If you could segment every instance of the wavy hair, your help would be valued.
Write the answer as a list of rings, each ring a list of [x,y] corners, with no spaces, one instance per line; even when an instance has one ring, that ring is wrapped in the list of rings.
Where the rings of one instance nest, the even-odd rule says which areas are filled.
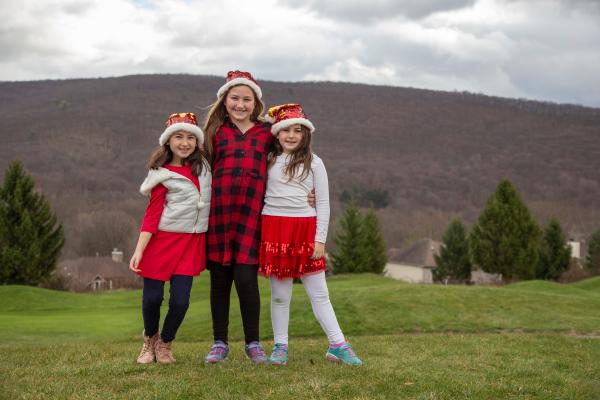
[[[311,146],[311,133],[308,127],[301,125],[301,130],[303,134],[299,145],[289,156],[289,162],[287,162],[283,170],[284,174],[288,175],[288,183],[293,179],[298,179],[298,181],[302,181],[307,178],[311,170],[311,166],[313,158]],[[267,167],[270,169],[274,164],[277,157],[283,153],[283,149],[277,137],[274,144],[274,149],[269,153],[267,161]],[[301,175],[297,176],[301,166],[302,166],[302,170]]]

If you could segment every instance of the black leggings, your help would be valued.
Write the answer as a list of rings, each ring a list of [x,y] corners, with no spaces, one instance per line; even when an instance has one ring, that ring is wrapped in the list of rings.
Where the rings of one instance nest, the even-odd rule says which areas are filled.
[[[169,308],[162,327],[161,337],[164,342],[170,342],[175,339],[175,335],[183,320],[189,306],[189,302],[193,278],[192,276],[175,275],[171,277],[170,284]],[[144,323],[145,336],[153,336],[159,331],[160,309],[163,299],[164,288],[165,282],[148,278],[144,278],[143,296],[142,303],[142,311]]]
[[[257,265],[238,265],[224,266],[212,263],[210,268],[211,288],[210,293],[214,340],[220,340],[226,343],[228,342],[228,331],[230,304],[230,296],[232,284],[234,281],[239,300],[245,338],[246,343],[259,340],[260,299],[257,278]]]

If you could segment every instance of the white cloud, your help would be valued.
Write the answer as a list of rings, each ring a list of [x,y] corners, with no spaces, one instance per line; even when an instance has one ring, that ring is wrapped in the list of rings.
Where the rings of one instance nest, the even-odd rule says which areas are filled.
[[[380,20],[402,16],[412,19],[419,19],[438,12],[459,9],[472,6],[476,0],[405,0],[401,1],[395,0],[330,0],[326,1],[312,0],[281,0],[281,4],[299,8],[313,10],[319,14],[333,19],[351,21],[359,23],[367,23]]]
[[[42,3],[32,0],[4,0],[0,6],[0,80],[23,80],[53,78],[91,77],[146,73],[183,73],[224,75],[228,69],[238,68],[250,70],[260,79],[287,81],[308,80],[328,80],[397,85],[446,90],[466,90],[504,96],[523,97],[600,106],[600,83],[595,70],[600,61],[600,6],[594,0],[429,0],[425,1],[357,0],[300,3],[294,0],[266,0],[259,2],[192,0],[49,0]]]
[[[391,66],[368,66],[355,59],[349,59],[347,60],[337,61],[330,65],[326,66],[322,73],[307,74],[305,77],[306,80],[325,80],[334,81],[357,82],[363,82],[367,81],[374,84],[389,84],[396,79],[396,70]]]

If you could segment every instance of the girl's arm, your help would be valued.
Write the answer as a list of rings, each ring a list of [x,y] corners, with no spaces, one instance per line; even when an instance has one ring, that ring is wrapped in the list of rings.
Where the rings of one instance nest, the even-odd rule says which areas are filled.
[[[323,257],[325,252],[325,246],[327,234],[330,215],[330,213],[328,179],[325,167],[321,160],[317,158],[314,163],[313,168],[313,174],[316,202],[317,226],[315,240],[315,249],[312,258],[317,259]]]
[[[151,232],[141,231],[134,253],[130,261],[129,268],[133,271],[137,273],[142,272],[138,267],[143,255],[145,249],[152,236]]]
[[[164,207],[167,190],[165,186],[161,184],[159,184],[152,189],[148,206],[146,210],[142,224],[141,231],[134,253],[130,261],[129,268],[135,272],[140,272],[139,263],[142,259],[143,253],[149,241],[153,234],[157,233],[160,220]]]

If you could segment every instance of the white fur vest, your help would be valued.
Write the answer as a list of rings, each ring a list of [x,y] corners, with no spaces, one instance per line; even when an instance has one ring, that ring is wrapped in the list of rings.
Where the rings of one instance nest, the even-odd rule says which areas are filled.
[[[159,184],[163,184],[168,190],[163,212],[160,220],[158,229],[162,231],[190,233],[199,233],[207,231],[210,210],[211,188],[212,174],[204,165],[202,173],[199,177],[200,192],[191,180],[181,175],[165,168],[151,169],[140,188],[140,192],[144,195],[149,195],[154,187]]]

